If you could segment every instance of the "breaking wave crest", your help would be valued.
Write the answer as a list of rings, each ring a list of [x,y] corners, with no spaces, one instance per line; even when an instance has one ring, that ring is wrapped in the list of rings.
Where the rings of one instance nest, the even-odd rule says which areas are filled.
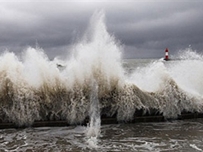
[[[62,65],[57,64],[56,60],[50,61],[47,56],[41,48],[27,48],[20,57],[16,56],[13,52],[6,52],[0,55],[0,122],[12,122],[19,126],[28,126],[32,125],[34,121],[53,120],[65,120],[70,124],[78,124],[83,123],[86,118],[89,117],[89,112],[91,108],[92,92],[92,84],[97,84],[96,96],[99,102],[100,116],[116,116],[118,121],[129,121],[133,119],[137,110],[141,110],[145,113],[157,113],[162,114],[166,118],[177,118],[183,111],[190,112],[202,112],[203,108],[202,95],[203,91],[199,85],[202,83],[196,82],[195,76],[190,76],[190,72],[181,71],[181,73],[177,72],[181,67],[185,66],[185,62],[191,62],[195,66],[203,62],[202,57],[198,60],[192,60],[187,59],[183,61],[179,61],[175,62],[170,65],[160,60],[151,63],[145,67],[139,69],[135,69],[134,73],[129,76],[125,74],[125,70],[122,64],[122,59],[121,54],[122,50],[118,42],[116,42],[115,38],[108,33],[105,24],[105,20],[104,13],[101,12],[94,14],[90,23],[90,28],[82,40],[72,48],[72,57],[68,60],[64,60]],[[191,85],[184,79],[179,78],[183,73],[192,79]],[[203,71],[199,71],[197,76],[200,77],[203,75]]]

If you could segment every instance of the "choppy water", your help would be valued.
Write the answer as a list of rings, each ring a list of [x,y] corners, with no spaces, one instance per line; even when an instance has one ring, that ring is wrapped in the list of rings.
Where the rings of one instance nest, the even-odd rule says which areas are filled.
[[[82,126],[62,127],[30,128],[24,129],[12,129],[0,130],[0,151],[87,151],[123,151],[154,152],[162,151],[173,152],[192,152],[190,151],[197,152],[203,150],[203,119],[195,119],[197,120],[178,121],[159,123],[147,123],[129,124],[109,125],[105,125],[101,127],[101,137],[98,138],[97,141],[93,138],[89,140],[86,136],[86,127]],[[96,148],[95,146],[95,142],[97,142]]]
[[[111,116],[116,115],[116,119],[120,122],[124,122],[132,120],[136,110],[142,110],[145,112],[156,112],[162,114],[166,119],[176,118],[183,112],[203,112],[203,67],[203,56],[190,48],[183,51],[177,56],[178,60],[166,62],[161,59],[151,60],[126,60],[122,59],[122,51],[125,51],[111,34],[108,33],[105,24],[104,15],[101,11],[93,15],[88,29],[85,36],[76,44],[71,49],[72,54],[64,60],[57,57],[53,60],[49,60],[43,49],[39,48],[26,48],[19,57],[13,52],[6,51],[0,54],[0,122],[11,122],[20,127],[23,126],[27,127],[32,126],[33,122],[38,120],[45,121],[63,120],[72,125],[78,125],[84,122],[85,118],[90,118],[89,124],[85,127],[43,128],[31,128],[20,130],[10,129],[1,131],[0,137],[1,151],[31,151],[32,148],[35,151],[89,151],[92,147],[92,151],[137,151],[159,151],[168,150],[174,151],[177,149],[181,151],[201,150],[201,121],[196,121],[150,124],[138,124],[101,126],[101,116]],[[190,130],[184,131],[188,128],[192,128],[198,133],[197,137],[190,134]],[[171,130],[177,130],[178,134],[173,134]],[[182,133],[184,138],[181,137]]]

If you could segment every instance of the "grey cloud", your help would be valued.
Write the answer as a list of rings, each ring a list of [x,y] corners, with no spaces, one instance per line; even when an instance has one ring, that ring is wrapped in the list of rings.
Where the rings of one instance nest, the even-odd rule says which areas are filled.
[[[155,13],[155,10],[148,10],[149,12],[144,16],[141,11],[139,15],[143,17],[143,19],[130,16],[131,20],[129,22],[125,22],[114,26],[111,23],[110,27],[111,31],[116,30],[115,34],[118,38],[122,40],[122,42],[128,46],[131,46],[131,50],[134,48],[134,54],[141,57],[146,53],[137,51],[137,47],[140,50],[157,50],[157,53],[153,52],[158,56],[159,52],[167,47],[171,48],[172,52],[180,49],[184,49],[190,45],[195,46],[192,48],[198,49],[196,50],[202,51],[202,47],[201,43],[203,39],[202,33],[203,29],[203,14],[202,9],[203,3],[192,3],[188,2],[185,6],[184,3],[179,3],[175,5],[171,3],[166,3],[169,8],[166,7],[166,5],[158,6],[156,10],[162,14],[160,16],[159,13]],[[131,52],[129,56],[133,56],[133,51],[130,51]],[[137,54],[137,52],[141,53],[139,54],[141,55]]]
[[[122,1],[116,2],[95,2],[87,3],[62,1],[23,2],[1,3],[0,8],[0,50],[10,49],[12,51],[20,51],[29,45],[34,46],[37,41],[51,58],[57,55],[64,54],[72,44],[77,42],[82,36],[88,26],[89,20],[95,10],[103,9],[106,13],[106,22],[109,33],[114,35],[124,46],[124,57],[135,57],[140,58],[159,57],[163,50],[167,47],[174,52],[185,48],[189,45],[192,45],[198,51],[203,51],[203,32],[203,2],[197,0],[193,1],[161,1],[157,0],[153,1],[149,0],[150,1],[130,1],[126,2]]]

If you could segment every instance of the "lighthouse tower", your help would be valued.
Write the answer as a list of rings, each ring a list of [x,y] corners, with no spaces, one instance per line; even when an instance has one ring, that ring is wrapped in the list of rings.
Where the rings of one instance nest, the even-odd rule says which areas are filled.
[[[169,52],[167,47],[165,51],[165,56],[164,60],[168,61],[169,59]]]

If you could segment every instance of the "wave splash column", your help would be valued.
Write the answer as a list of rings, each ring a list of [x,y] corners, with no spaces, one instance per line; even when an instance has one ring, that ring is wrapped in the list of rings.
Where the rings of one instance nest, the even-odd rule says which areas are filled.
[[[88,140],[89,141],[87,141],[90,146],[94,148],[97,148],[97,138],[99,137],[100,133],[101,122],[100,113],[100,106],[98,96],[98,85],[96,81],[94,80],[92,84],[92,89],[90,97],[90,105],[89,116],[90,120],[89,125],[87,128],[86,137],[87,135]]]

